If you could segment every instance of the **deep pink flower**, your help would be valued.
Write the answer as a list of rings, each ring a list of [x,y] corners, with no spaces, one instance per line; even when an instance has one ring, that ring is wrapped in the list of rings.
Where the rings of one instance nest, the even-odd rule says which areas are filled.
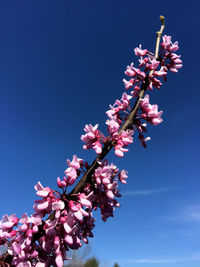
[[[58,187],[62,188],[66,187],[67,183],[65,182],[68,180],[64,181],[66,180],[61,181],[60,177],[57,178],[57,183]],[[66,178],[65,177],[65,179],[66,179]]]
[[[139,92],[140,90],[140,86],[136,85],[134,88],[134,91],[131,92],[131,94],[133,98],[138,97]]]

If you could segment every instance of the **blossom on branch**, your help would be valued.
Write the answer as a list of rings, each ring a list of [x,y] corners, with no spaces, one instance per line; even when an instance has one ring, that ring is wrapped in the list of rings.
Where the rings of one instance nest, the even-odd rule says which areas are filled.
[[[151,105],[149,102],[149,95],[147,95],[141,100],[140,105],[141,109],[143,113],[142,114],[142,118],[143,118],[150,123],[155,126],[159,124],[163,121],[161,117],[163,113],[163,111],[159,111],[158,113],[158,105]]]
[[[35,200],[33,207],[34,211],[32,215],[23,214],[20,219],[14,215],[5,215],[0,222],[0,245],[4,245],[8,248],[5,257],[0,258],[0,262],[13,266],[22,267],[39,267],[52,266],[63,267],[64,261],[68,259],[67,252],[71,249],[77,249],[81,247],[83,243],[88,243],[89,237],[93,237],[92,231],[95,226],[92,212],[98,209],[101,211],[102,220],[105,221],[110,217],[114,217],[114,210],[121,205],[116,199],[121,196],[119,186],[119,182],[127,184],[127,171],[118,169],[113,163],[109,164],[108,160],[104,158],[111,148],[114,148],[115,154],[119,157],[124,157],[124,152],[128,152],[128,146],[133,143],[133,136],[136,131],[141,144],[146,148],[146,142],[150,140],[150,136],[145,138],[147,124],[143,120],[155,126],[162,122],[162,111],[158,111],[158,105],[151,105],[149,102],[149,95],[145,95],[146,90],[150,91],[154,88],[160,89],[162,85],[161,78],[166,81],[168,71],[177,72],[182,66],[182,61],[179,55],[173,53],[178,50],[178,42],[172,43],[171,36],[164,35],[162,40],[160,52],[156,51],[155,55],[146,49],[142,49],[141,45],[134,49],[135,55],[139,57],[139,66],[138,68],[132,63],[126,67],[125,73],[131,80],[123,80],[126,90],[134,87],[130,95],[124,92],[120,100],[117,99],[106,113],[108,117],[106,123],[108,130],[108,135],[106,138],[98,129],[99,123],[92,127],[92,124],[86,124],[84,128],[85,134],[81,136],[81,140],[86,144],[82,145],[84,149],[89,149],[93,148],[98,155],[91,165],[74,155],[72,161],[68,160],[64,178],[57,177],[57,186],[63,192],[59,192],[48,187],[43,187],[39,181],[35,186],[36,194],[40,199]],[[69,188],[76,183],[77,183],[71,192],[67,192]],[[133,106],[132,101],[137,97]],[[161,34],[164,26],[162,23]],[[78,178],[82,176],[78,183]]]

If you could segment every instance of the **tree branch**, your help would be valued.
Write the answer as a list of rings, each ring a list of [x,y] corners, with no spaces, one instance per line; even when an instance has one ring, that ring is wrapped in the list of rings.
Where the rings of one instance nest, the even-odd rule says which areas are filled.
[[[87,171],[83,176],[79,182],[75,187],[70,193],[71,194],[76,194],[82,191],[84,187],[87,183],[91,181],[92,177],[93,174],[95,170],[99,165],[99,161],[104,159],[104,158],[109,152],[112,148],[113,146],[112,142],[109,142],[104,145],[101,154],[98,155],[91,165]],[[148,75],[143,82],[140,90],[139,95],[127,119],[121,128],[120,128],[119,132],[120,134],[122,130],[125,130],[132,129],[132,125],[136,116],[139,106],[140,102],[144,95],[148,86]],[[156,34],[157,36],[156,41],[155,54],[155,58],[158,59],[158,57],[160,41],[163,31],[165,27],[164,25],[165,23],[165,18],[162,16],[160,16],[161,24],[162,22],[160,30]],[[150,73],[151,74],[153,73],[153,69]]]

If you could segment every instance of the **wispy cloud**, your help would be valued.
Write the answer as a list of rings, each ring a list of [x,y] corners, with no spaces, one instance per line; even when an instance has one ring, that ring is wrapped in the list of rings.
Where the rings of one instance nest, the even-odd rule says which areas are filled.
[[[194,228],[188,227],[186,228],[181,228],[173,230],[169,229],[171,230],[166,230],[161,232],[161,230],[158,234],[158,236],[162,238],[166,238],[183,237],[191,237],[198,236],[199,238],[200,231],[200,227],[196,228],[196,227]]]
[[[149,263],[158,264],[175,263],[182,262],[198,260],[200,259],[200,253],[196,253],[196,254],[191,255],[187,257],[177,258],[170,258],[172,259],[168,258],[160,259],[161,258],[153,259],[128,259],[124,261],[132,263],[151,264]]]
[[[191,207],[187,207],[184,211],[183,214],[186,220],[187,219],[189,221],[191,221],[200,222],[200,206],[189,206]]]
[[[124,192],[123,191],[123,196],[144,196],[151,195],[164,192],[170,191],[175,188],[161,187],[161,188],[153,189],[139,190],[135,190]]]
[[[188,222],[198,222],[199,224],[200,220],[200,205],[195,205],[191,206],[188,206],[178,212],[176,212],[176,215],[172,216],[172,220]]]

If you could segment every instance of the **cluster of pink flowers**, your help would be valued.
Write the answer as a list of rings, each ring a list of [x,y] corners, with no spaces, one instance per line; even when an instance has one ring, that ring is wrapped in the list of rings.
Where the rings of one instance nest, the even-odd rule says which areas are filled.
[[[145,98],[141,100],[140,105],[142,112],[142,118],[149,122],[151,124],[155,126],[161,123],[162,122],[162,118],[161,117],[163,113],[163,111],[159,111],[158,113],[158,105],[151,105],[149,102],[149,95],[147,95],[144,97]]]
[[[66,178],[64,176],[62,182],[59,176],[57,179],[57,183],[58,187],[63,188],[74,184],[76,180],[79,176],[81,172],[80,169],[81,169],[88,166],[87,162],[86,161],[84,165],[83,162],[83,160],[79,158],[75,155],[74,154],[73,159],[71,162],[69,159],[67,161],[68,167],[65,171]]]
[[[94,190],[94,195],[95,197],[93,202],[94,208],[95,209],[99,208],[101,209],[102,221],[106,221],[108,217],[112,217],[114,216],[113,212],[115,208],[120,206],[120,205],[115,198],[116,197],[121,197],[121,194],[119,193],[118,182],[119,181],[123,183],[126,183],[127,176],[127,172],[125,170],[119,171],[119,170],[115,165],[111,163],[109,166],[108,161],[107,159],[99,163],[99,166],[95,171],[93,176],[94,180],[95,189]]]
[[[41,199],[35,201],[33,206],[34,212],[30,217],[26,214],[22,215],[21,219],[14,215],[8,216],[6,214],[0,222],[0,245],[7,247],[7,254],[13,259],[9,262],[12,266],[25,267],[34,266],[39,267],[52,266],[62,267],[67,257],[67,251],[70,249],[77,249],[82,246],[82,243],[88,243],[88,237],[93,237],[92,231],[94,226],[93,210],[101,209],[102,221],[106,221],[108,217],[113,217],[115,208],[120,206],[116,198],[121,196],[119,189],[118,181],[125,184],[128,176],[125,170],[120,171],[113,163],[109,164],[107,160],[98,160],[98,165],[78,194],[67,192],[68,187],[74,185],[81,174],[85,175],[91,166],[86,162],[74,155],[72,161],[67,160],[67,167],[64,178],[57,177],[57,185],[62,191],[61,193],[47,187],[43,187],[39,181],[35,187],[36,193]],[[87,124],[84,129],[85,134],[81,136],[81,140],[85,143],[83,149],[89,149],[93,148],[97,154],[101,154],[103,145],[110,144],[114,147],[115,153],[118,157],[124,157],[124,152],[128,152],[128,146],[133,143],[133,135],[137,130],[139,139],[142,145],[146,148],[146,143],[151,137],[143,137],[147,130],[147,122],[155,126],[162,122],[162,111],[158,111],[158,106],[149,104],[149,96],[145,95],[140,101],[138,110],[132,125],[128,130],[123,130],[122,126],[127,119],[131,111],[131,103],[138,95],[141,84],[147,84],[147,89],[152,91],[153,87],[160,89],[162,84],[160,80],[161,76],[165,81],[168,71],[177,72],[182,66],[182,62],[179,55],[174,53],[178,48],[178,43],[171,43],[171,37],[164,35],[161,47],[161,51],[157,60],[147,49],[142,49],[141,45],[134,50],[136,56],[140,56],[138,69],[132,63],[127,67],[125,73],[131,79],[127,81],[124,78],[125,89],[131,89],[134,85],[134,89],[129,95],[124,92],[120,100],[116,100],[114,104],[106,113],[108,117],[106,123],[108,130],[108,135],[106,138],[103,133],[98,130],[98,123],[94,126]]]
[[[86,143],[83,147],[84,149],[88,149],[93,148],[97,154],[100,154],[102,151],[102,145],[100,141],[102,138],[100,131],[96,128],[98,128],[98,124],[97,124],[93,127],[91,124],[87,125],[86,123],[84,130],[86,133],[86,134],[81,136],[81,140]]]
[[[146,49],[142,49],[141,45],[134,49],[135,55],[139,57],[139,68],[135,67],[133,62],[127,66],[125,73],[131,80],[124,80],[125,89],[131,89],[134,85],[134,89],[130,95],[123,93],[121,100],[116,100],[113,106],[110,105],[110,109],[106,113],[109,119],[105,122],[108,126],[108,137],[105,137],[101,132],[96,130],[97,126],[93,127],[90,124],[90,130],[87,124],[85,130],[87,129],[87,138],[81,138],[85,143],[84,148],[88,149],[92,147],[96,147],[101,148],[103,144],[111,142],[118,157],[123,157],[125,152],[129,151],[128,150],[127,146],[133,142],[133,136],[136,130],[138,131],[138,137],[142,145],[146,148],[146,142],[150,140],[150,137],[144,137],[144,132],[147,132],[146,128],[147,124],[142,122],[142,119],[155,126],[159,124],[164,120],[161,117],[163,113],[162,111],[158,111],[158,105],[151,105],[149,102],[149,96],[147,95],[141,100],[137,115],[132,126],[132,130],[121,131],[119,132],[121,126],[127,118],[131,110],[130,101],[137,97],[140,90],[141,84],[147,84],[147,90],[153,90],[153,87],[160,89],[162,83],[159,78],[163,78],[166,82],[166,76],[169,70],[176,73],[182,66],[182,61],[179,55],[174,53],[178,48],[178,42],[172,43],[171,40],[171,36],[164,35],[162,39],[161,50],[158,59],[155,58],[153,54]],[[94,127],[97,132],[94,135]],[[97,152],[97,149],[95,149],[97,153],[100,153],[101,149]],[[92,136],[92,143],[91,142],[90,136]]]
[[[35,201],[33,207],[35,212],[30,217],[26,214],[22,215],[21,220],[14,215],[8,216],[6,214],[0,223],[0,245],[4,245],[8,247],[7,251],[12,257],[12,265],[20,267],[27,267],[31,266],[42,267],[53,265],[54,266],[62,267],[67,258],[66,254],[69,249],[77,249],[82,246],[82,243],[88,243],[88,237],[93,237],[92,230],[95,226],[92,211],[100,208],[104,222],[108,217],[113,216],[113,210],[120,205],[115,198],[120,196],[118,186],[118,181],[126,183],[127,174],[124,170],[120,172],[118,168],[112,164],[108,166],[108,161],[99,162],[99,166],[95,171],[93,178],[93,184],[87,184],[84,188],[82,193],[75,194],[71,195],[66,193],[67,187],[73,184],[84,166],[88,169],[88,164],[83,162],[83,160],[74,155],[72,161],[67,160],[68,167],[65,171],[66,177],[61,181],[59,177],[57,180],[58,187],[63,188],[63,194],[53,190],[48,187],[43,187],[39,181],[35,187],[36,193],[41,199]]]
[[[124,156],[124,152],[126,152],[129,150],[126,147],[133,142],[133,137],[134,131],[132,130],[124,130],[119,134],[118,130],[119,131],[120,127],[127,118],[128,114],[129,114],[131,109],[130,105],[130,101],[133,97],[129,95],[124,92],[122,96],[121,101],[120,100],[116,100],[113,106],[110,105],[110,109],[106,113],[109,119],[105,122],[108,126],[108,131],[110,135],[107,140],[111,140],[113,144],[115,150],[115,154],[119,157],[123,157]]]
[[[140,89],[140,85],[143,81],[148,82],[147,90],[152,90],[154,86],[155,88],[160,89],[162,84],[160,80],[155,77],[162,77],[165,81],[168,70],[174,72],[178,72],[178,69],[182,67],[182,60],[180,59],[180,55],[173,53],[179,49],[178,42],[172,43],[171,40],[171,36],[164,35],[162,38],[161,49],[158,60],[155,56],[146,49],[141,50],[141,45],[137,48],[134,49],[135,55],[140,57],[139,62],[139,68],[135,68],[133,63],[129,66],[128,64],[125,74],[132,79],[127,81],[126,79],[122,80],[124,81],[125,89],[131,89],[134,85],[134,89],[131,93],[133,97],[137,97]]]
[[[113,106],[111,104],[109,109],[106,113],[108,117],[106,121],[106,125],[108,125],[108,136],[106,139],[103,133],[98,130],[97,131],[98,123],[94,127],[90,124],[85,126],[84,130],[86,134],[81,136],[81,140],[86,143],[82,148],[87,149],[94,148],[97,154],[101,154],[103,144],[108,142],[112,142],[115,150],[115,154],[120,157],[123,157],[124,153],[128,151],[127,146],[133,142],[133,138],[134,130],[124,130],[119,134],[118,132],[121,126],[126,119],[129,114],[131,109],[130,105],[130,101],[132,98],[132,96],[127,94],[124,92],[122,96],[121,100],[116,100]]]

